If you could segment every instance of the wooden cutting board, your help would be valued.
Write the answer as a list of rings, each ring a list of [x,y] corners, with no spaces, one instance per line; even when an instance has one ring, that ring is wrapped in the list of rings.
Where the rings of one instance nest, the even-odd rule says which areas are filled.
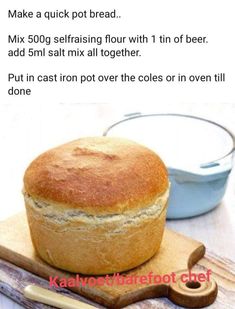
[[[74,287],[69,289],[96,302],[111,308],[119,308],[138,301],[148,298],[166,296],[174,302],[180,305],[190,307],[198,307],[207,305],[211,303],[215,300],[217,292],[217,286],[213,279],[209,282],[201,283],[200,288],[192,288],[188,287],[179,280],[173,284],[140,284],[104,286],[84,287]],[[74,274],[68,273],[52,267],[42,261],[35,253],[31,241],[25,213],[21,213],[0,223],[0,257],[22,268],[43,278],[48,278],[48,276],[58,276],[62,278],[75,276]],[[139,267],[123,274],[123,276],[137,276],[146,275],[152,272],[158,275],[170,274],[173,272],[177,274],[177,278],[181,271],[185,272],[201,259],[204,255],[205,251],[205,247],[201,243],[174,232],[166,229],[161,247],[158,253],[150,260]],[[222,287],[232,292],[231,296],[234,301],[235,284],[234,274],[224,272],[222,278],[217,277],[213,270],[214,263],[208,263],[206,258],[200,261],[200,272],[211,269],[216,279],[220,283]],[[7,272],[5,270],[5,277]]]

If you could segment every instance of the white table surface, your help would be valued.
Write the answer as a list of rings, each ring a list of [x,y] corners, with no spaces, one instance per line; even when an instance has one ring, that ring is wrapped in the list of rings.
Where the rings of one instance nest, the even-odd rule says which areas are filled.
[[[125,113],[140,111],[149,112],[175,112],[188,113],[216,120],[225,125],[235,132],[235,104],[228,104],[224,103],[218,104],[169,104],[150,106],[121,106],[106,104],[62,104],[37,107],[32,104],[21,104],[19,105],[15,104],[2,104],[0,107],[1,116],[0,127],[0,138],[2,149],[0,164],[1,169],[0,184],[4,192],[1,193],[3,207],[1,207],[0,216],[1,220],[23,209],[24,207],[20,191],[22,186],[22,175],[28,163],[38,154],[44,150],[56,145],[81,136],[90,135],[100,135],[104,129],[115,120],[119,119]],[[235,170],[230,176],[229,186],[222,204],[213,211],[204,215],[195,218],[182,220],[172,220],[167,222],[168,227],[203,242],[209,250],[226,257],[235,261]],[[0,293],[0,309],[13,309],[22,308]]]

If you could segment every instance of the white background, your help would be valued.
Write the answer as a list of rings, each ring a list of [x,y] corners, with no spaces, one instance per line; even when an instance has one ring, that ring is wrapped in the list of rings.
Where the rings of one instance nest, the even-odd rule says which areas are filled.
[[[222,1],[156,1],[131,1],[65,1],[41,1],[37,2],[29,1],[9,1],[1,3],[2,26],[1,59],[2,63],[1,67],[3,82],[2,94],[5,103],[9,102],[18,104],[22,102],[32,104],[49,104],[62,102],[85,103],[102,102],[121,104],[152,104],[156,105],[160,102],[219,102],[234,102],[233,86],[235,81],[233,56],[235,51],[234,42],[234,2],[228,0]],[[76,34],[93,34],[134,35],[138,34],[178,36],[182,34],[188,34],[194,36],[207,36],[209,43],[198,45],[173,45],[169,44],[152,46],[148,45],[140,45],[143,56],[138,58],[122,58],[115,60],[104,58],[7,58],[7,34],[13,34],[26,35],[30,34],[61,35],[68,33]],[[21,73],[61,73],[79,74],[83,73],[116,74],[125,72],[134,73],[178,74],[180,72],[184,74],[212,74],[225,71],[227,79],[225,84],[214,83],[178,84],[111,84],[88,84],[81,87],[76,84],[41,84],[34,87],[32,96],[20,98],[16,97],[10,98],[5,95],[9,85],[6,85],[8,72]],[[20,20],[14,19],[7,20],[7,8],[20,9],[24,8],[35,11],[40,10],[54,10],[58,9],[79,10],[89,9],[90,7],[96,10],[111,10],[115,7],[122,18],[111,20],[99,19],[69,20],[53,20],[49,21],[37,19]]]

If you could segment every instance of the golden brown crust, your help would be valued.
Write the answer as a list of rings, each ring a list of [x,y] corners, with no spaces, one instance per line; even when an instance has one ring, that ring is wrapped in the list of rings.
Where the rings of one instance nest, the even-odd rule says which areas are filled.
[[[167,206],[167,197],[161,208],[160,212],[155,215],[143,216],[139,219],[134,216],[130,216],[127,224],[122,224],[121,219],[113,222],[104,222],[100,224],[85,224],[78,221],[74,222],[72,221],[59,224],[54,219],[46,217],[39,211],[26,202],[27,215],[33,244],[39,256],[49,264],[68,271],[77,273],[98,275],[125,271],[138,266],[149,259],[156,253],[160,246],[164,229]]]
[[[168,180],[166,167],[158,156],[153,152],[147,148],[128,140],[110,137],[91,137],[79,139],[47,151],[34,160],[26,170],[24,178],[24,187],[26,192],[34,198],[44,201],[56,203],[62,207],[76,208],[91,214],[96,214],[121,213],[128,210],[132,210],[142,208],[153,204],[157,197],[166,191],[168,187]]]

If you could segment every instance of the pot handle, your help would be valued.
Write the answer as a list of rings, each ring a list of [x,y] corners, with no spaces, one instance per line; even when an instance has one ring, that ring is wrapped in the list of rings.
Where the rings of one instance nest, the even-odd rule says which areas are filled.
[[[189,170],[177,169],[172,167],[168,167],[169,176],[173,176],[174,177],[176,181],[181,182],[203,182],[212,181],[220,178],[227,177],[231,171],[232,167],[232,161],[230,157],[230,163],[228,160],[227,162],[223,164],[218,162],[216,165],[211,165],[206,168],[198,168],[197,170],[187,171]]]

